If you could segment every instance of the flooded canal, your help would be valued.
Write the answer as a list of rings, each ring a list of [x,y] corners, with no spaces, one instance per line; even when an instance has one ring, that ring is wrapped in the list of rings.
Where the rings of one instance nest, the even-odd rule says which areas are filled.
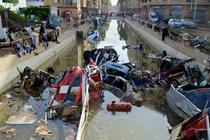
[[[118,112],[114,113],[108,112],[105,106],[112,101],[119,101],[119,98],[115,97],[113,94],[108,91],[104,91],[104,102],[98,108],[92,107],[85,134],[84,139],[87,140],[137,140],[141,139],[152,140],[168,140],[170,136],[168,129],[170,126],[166,114],[162,112],[164,107],[163,96],[163,91],[161,89],[157,90],[145,91],[144,96],[144,102],[142,107],[133,107],[131,112],[127,113]],[[121,63],[127,62],[131,62],[138,66],[139,69],[147,69],[153,73],[157,72],[157,64],[151,60],[142,58],[142,53],[138,50],[123,50],[121,46],[130,45],[135,45],[142,44],[145,46],[144,53],[155,52],[155,50],[153,50],[147,46],[142,41],[135,33],[130,30],[121,22],[114,20],[112,20],[106,33],[106,37],[98,46],[98,48],[112,45],[116,50],[120,56],[119,59]]]
[[[164,92],[162,88],[157,88],[154,90],[147,90],[142,93],[144,100],[142,107],[137,107],[133,106],[132,111],[127,113],[119,112],[107,112],[106,105],[112,101],[117,101],[121,100],[108,91],[103,91],[104,95],[103,103],[96,106],[91,106],[89,115],[88,122],[85,129],[84,140],[156,140],[168,140],[170,136],[168,129],[172,126],[178,123],[179,120],[170,112],[165,104],[164,99]],[[146,59],[142,57],[143,53],[148,53],[157,52],[148,46],[141,40],[139,36],[134,33],[127,25],[120,21],[114,20],[109,21],[111,22],[107,22],[102,30],[102,40],[97,46],[97,48],[101,48],[105,46],[113,46],[119,55],[119,62],[122,63],[131,62],[135,64],[138,69],[144,70],[148,70],[152,73],[156,73],[158,71],[156,62],[150,59]],[[55,71],[55,75],[56,74],[65,69],[71,67],[75,65],[83,66],[83,58],[82,58],[84,50],[90,49],[94,49],[96,47],[89,46],[86,41],[75,44],[75,45],[72,49],[68,49],[64,51],[61,55],[56,56],[51,60],[41,66],[40,69],[47,70],[48,67],[52,67]],[[33,132],[36,126],[34,125],[17,125],[12,127],[17,130],[17,135],[11,139],[16,140],[29,140],[40,139],[42,138],[33,137]],[[68,131],[64,132],[69,134],[74,130],[70,130],[67,125],[61,125],[60,121],[53,123],[50,120],[48,125],[50,129],[54,134],[44,139],[49,140],[63,140],[62,135],[60,129]],[[129,45],[134,45],[143,44],[144,48],[143,52],[138,50],[126,49],[122,50],[122,46]],[[4,136],[0,135],[0,140],[4,140],[9,139]],[[1,125],[3,126],[5,118],[1,120]],[[11,113],[6,113],[8,117]],[[15,112],[15,108],[13,112]],[[40,112],[40,114],[44,112]]]

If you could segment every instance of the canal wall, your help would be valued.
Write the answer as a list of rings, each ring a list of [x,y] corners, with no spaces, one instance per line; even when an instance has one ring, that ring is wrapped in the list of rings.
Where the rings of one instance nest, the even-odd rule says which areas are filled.
[[[75,33],[75,31],[70,30],[63,33],[65,34],[60,37],[64,38],[60,41],[60,43],[55,45],[44,51],[36,56],[34,56],[14,66],[11,66],[11,68],[1,73],[0,78],[0,94],[10,87],[11,86],[10,83],[12,83],[19,75],[19,73],[17,69],[18,68],[19,68],[21,72],[27,66],[31,67],[33,69],[37,69],[44,63],[51,60],[53,58],[57,57],[65,50],[70,47],[73,47],[75,43],[76,38]],[[84,32],[87,32],[88,30],[88,26],[84,26],[84,24],[81,30]]]
[[[186,59],[193,58],[183,52],[185,51],[184,50],[182,51],[178,50],[174,48],[162,41],[158,38],[147,31],[144,29],[147,27],[137,24],[137,25],[130,21],[125,20],[127,21],[126,22],[134,31],[140,35],[140,36],[145,42],[147,44],[154,48],[160,52],[163,52],[161,51],[165,50],[169,56],[177,57],[182,59]],[[197,60],[196,63],[201,67],[199,68],[204,69],[206,67],[204,63],[204,59],[197,59],[198,56],[203,54],[198,54],[198,52],[194,53],[196,54],[190,54]],[[186,47],[185,50],[186,52]],[[206,58],[207,60],[207,55]],[[190,49],[189,47],[188,49]]]

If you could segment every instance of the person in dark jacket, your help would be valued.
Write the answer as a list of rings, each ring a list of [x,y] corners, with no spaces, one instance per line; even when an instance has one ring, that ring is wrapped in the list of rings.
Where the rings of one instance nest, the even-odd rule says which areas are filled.
[[[39,32],[39,35],[43,35],[45,32],[44,24],[42,22],[41,25]]]
[[[168,36],[168,28],[167,27],[163,27],[162,32],[162,41],[164,41],[166,36]]]
[[[42,22],[41,25],[39,32],[40,40],[45,43],[46,43],[47,46],[49,46],[48,42],[47,37],[45,34],[45,30],[44,25]]]

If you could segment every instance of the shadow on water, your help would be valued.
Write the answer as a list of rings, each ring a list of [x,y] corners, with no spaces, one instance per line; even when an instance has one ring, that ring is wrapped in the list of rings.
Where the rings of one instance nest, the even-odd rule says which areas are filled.
[[[116,112],[115,113],[107,111],[106,106],[109,103],[114,100],[119,102],[119,98],[115,97],[113,94],[108,91],[104,91],[104,101],[101,105],[97,106],[91,107],[90,114],[84,138],[86,140],[136,140],[140,139],[155,140],[168,140],[170,136],[168,129],[169,128],[180,123],[181,119],[176,116],[168,107],[165,102],[164,97],[165,91],[161,88],[157,88],[154,90],[148,90],[143,93],[144,103],[143,101],[143,106],[138,108],[133,106],[132,111],[128,113]],[[121,21],[112,20],[106,33],[106,37],[100,43],[97,47],[99,48],[110,45],[114,46],[114,47],[120,56],[120,62],[125,62],[129,61],[137,66],[138,69],[144,70],[148,70],[152,73],[158,72],[158,64],[157,60],[143,58],[143,53],[157,53],[157,51],[146,44],[144,42],[140,37],[140,36],[130,29],[130,27]],[[131,50],[133,49],[123,50],[122,47],[124,45],[138,45],[143,44],[144,48],[144,52],[137,50]]]

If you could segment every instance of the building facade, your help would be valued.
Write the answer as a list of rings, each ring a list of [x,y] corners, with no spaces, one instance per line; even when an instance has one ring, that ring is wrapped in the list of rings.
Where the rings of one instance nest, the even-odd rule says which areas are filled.
[[[110,12],[111,8],[111,4],[109,0],[101,0],[101,13],[105,13]]]
[[[53,0],[52,5],[54,6],[52,7],[57,7],[57,11],[58,15],[64,18],[67,18],[72,17],[76,19],[80,19],[84,17],[94,15],[99,13],[101,9],[101,1],[103,0]]]
[[[140,14],[144,17],[147,18],[150,11],[152,11],[156,12],[160,19],[163,19],[169,17],[188,18],[189,18],[195,21],[195,22],[199,22],[204,23],[209,21],[210,19],[210,0],[119,0],[122,1],[117,3],[120,4],[121,10],[125,12],[136,13],[136,12]]]
[[[52,2],[53,7],[57,7],[57,14],[62,17],[65,18],[69,19],[68,18],[70,17],[79,18],[81,17],[81,5],[80,0],[53,0],[53,4]]]
[[[87,16],[95,15],[99,13],[100,13],[101,9],[101,0],[81,0],[82,2],[82,7],[81,5],[82,11],[82,16],[86,17]]]

